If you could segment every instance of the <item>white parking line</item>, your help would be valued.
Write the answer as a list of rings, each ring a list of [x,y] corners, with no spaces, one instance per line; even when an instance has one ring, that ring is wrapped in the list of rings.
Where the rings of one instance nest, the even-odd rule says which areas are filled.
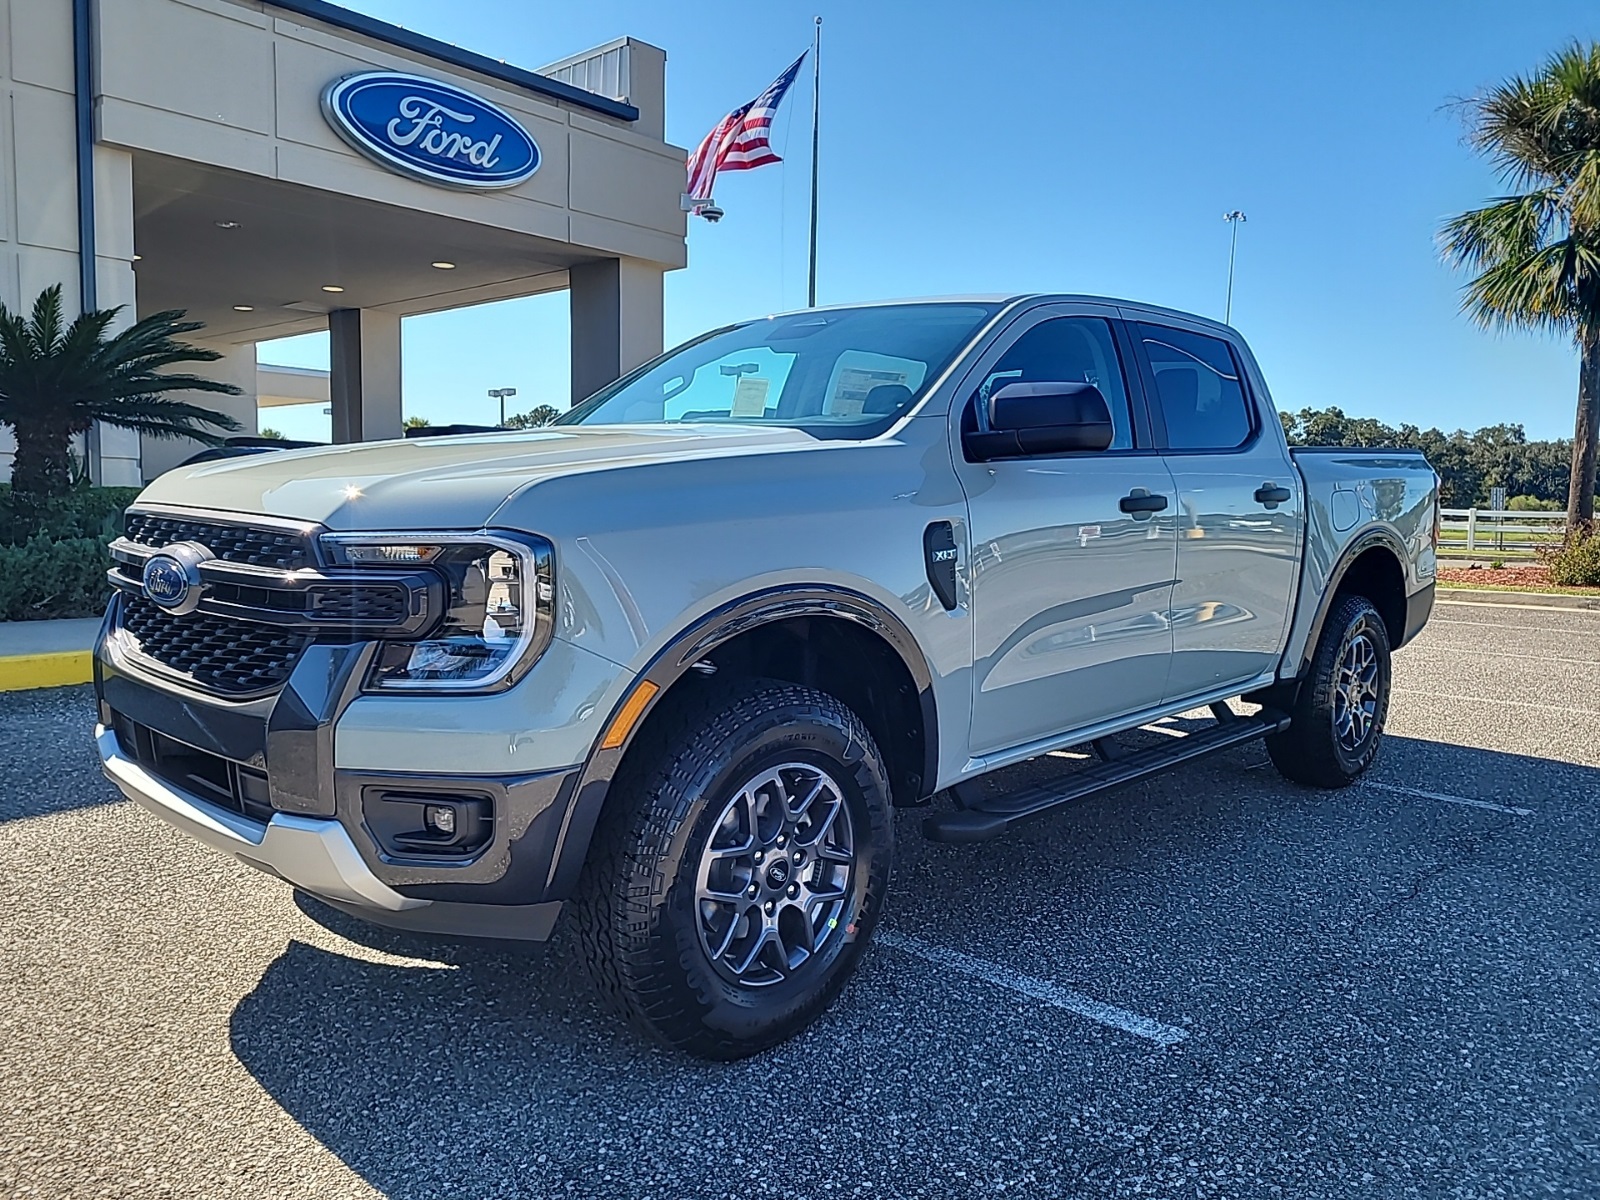
[[[1600,710],[1556,705],[1543,702],[1520,701],[1502,698],[1441,693],[1425,688],[1393,687],[1392,692],[1398,693],[1426,695],[1437,700],[1490,704],[1537,709],[1552,712],[1560,712],[1595,717],[1600,717]]]
[[[1407,647],[1408,653],[1420,650],[1431,650],[1446,654],[1465,654],[1477,657],[1489,656],[1547,663],[1560,663],[1578,665],[1600,666],[1600,659],[1571,658],[1512,652],[1493,651],[1470,645],[1462,646],[1431,642]]]
[[[875,935],[878,943],[916,956],[934,964],[1048,1004],[1163,1045],[1171,1045],[1187,1039],[1187,1032],[1116,1007],[1047,981],[1021,973],[1003,965],[976,958],[923,940],[914,936],[890,931],[880,931]]]
[[[1526,604],[1457,600],[1439,600],[1436,606],[1451,606],[1489,608],[1500,608],[1524,611],[1536,611],[1595,614],[1600,613],[1600,609],[1581,606],[1565,606],[1534,604]]]
[[[1524,816],[1534,815],[1534,810],[1464,797],[1364,780],[1364,786],[1397,794],[1479,808],[1513,815]]]

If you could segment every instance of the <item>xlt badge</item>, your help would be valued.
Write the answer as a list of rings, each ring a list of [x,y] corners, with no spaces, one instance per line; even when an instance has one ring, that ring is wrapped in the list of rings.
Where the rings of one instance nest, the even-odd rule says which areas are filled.
[[[932,589],[946,611],[954,610],[957,603],[956,587],[958,550],[955,541],[951,521],[938,521],[927,526],[923,538],[927,576]]]

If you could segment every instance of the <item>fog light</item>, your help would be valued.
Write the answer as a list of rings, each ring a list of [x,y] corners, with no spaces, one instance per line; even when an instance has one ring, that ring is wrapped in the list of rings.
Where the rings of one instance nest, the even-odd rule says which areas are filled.
[[[451,837],[456,831],[456,813],[453,806],[429,805],[424,808],[424,825],[432,832]]]

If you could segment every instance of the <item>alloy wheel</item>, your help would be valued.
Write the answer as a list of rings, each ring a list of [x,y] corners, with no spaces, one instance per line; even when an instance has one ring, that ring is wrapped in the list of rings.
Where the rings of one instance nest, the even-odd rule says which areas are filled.
[[[764,770],[738,788],[717,819],[698,866],[695,901],[700,942],[711,964],[724,978],[744,986],[765,986],[782,982],[816,956],[837,932],[848,900],[856,857],[853,830],[843,791],[831,775],[814,764],[794,762]]]
[[[1347,643],[1338,665],[1333,698],[1333,716],[1335,732],[1340,745],[1346,751],[1356,751],[1370,735],[1376,720],[1379,698],[1379,667],[1376,647],[1367,633],[1358,633]]]

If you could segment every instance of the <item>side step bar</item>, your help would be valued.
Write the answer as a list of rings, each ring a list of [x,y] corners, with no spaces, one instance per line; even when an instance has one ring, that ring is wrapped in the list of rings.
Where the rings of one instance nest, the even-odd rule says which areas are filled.
[[[1213,727],[1152,748],[1110,758],[1071,773],[1067,779],[984,800],[981,805],[931,815],[924,820],[923,832],[930,840],[948,843],[968,843],[995,839],[1016,823],[1065,807],[1115,787],[1134,782],[1213,753],[1261,738],[1288,726],[1288,715],[1265,710],[1247,718],[1230,713]]]

